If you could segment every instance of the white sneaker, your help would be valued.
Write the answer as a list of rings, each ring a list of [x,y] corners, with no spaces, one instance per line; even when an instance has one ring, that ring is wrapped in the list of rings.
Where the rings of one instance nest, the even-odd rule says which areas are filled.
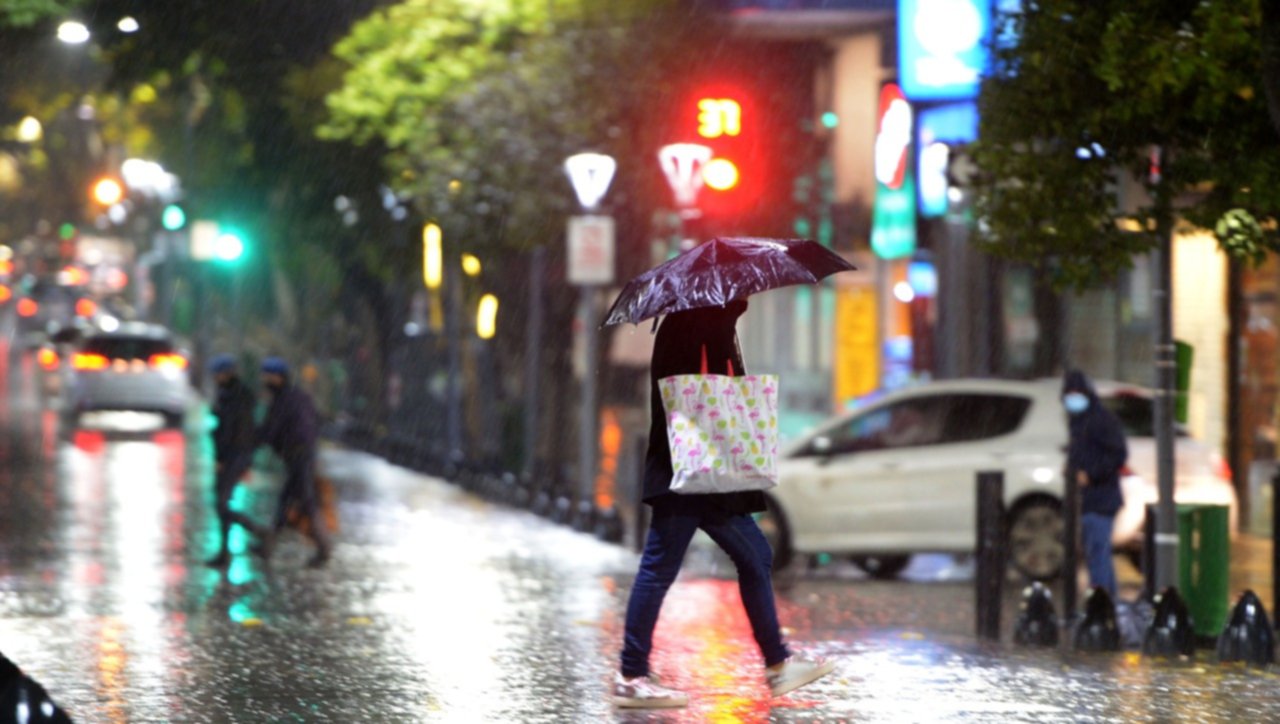
[[[834,670],[834,662],[819,658],[814,658],[797,655],[793,655],[780,665],[766,669],[766,679],[774,697],[780,696],[813,682]]]
[[[681,708],[687,706],[688,698],[685,693],[659,684],[652,676],[643,677],[625,678],[619,673],[615,673],[613,689],[613,705],[619,708],[651,709],[668,708]]]

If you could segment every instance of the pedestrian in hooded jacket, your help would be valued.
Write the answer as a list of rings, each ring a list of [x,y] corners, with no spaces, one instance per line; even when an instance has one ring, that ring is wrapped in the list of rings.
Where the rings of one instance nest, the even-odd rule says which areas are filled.
[[[331,548],[323,519],[319,512],[319,502],[315,479],[315,464],[319,426],[318,415],[311,397],[304,391],[291,383],[288,365],[279,357],[268,357],[262,364],[263,384],[271,398],[266,417],[257,432],[257,444],[268,444],[284,462],[286,475],[271,529],[253,551],[269,559],[278,532],[287,524],[292,509],[309,521],[308,532],[318,549],[309,562],[309,567],[323,567],[330,558]]]
[[[246,515],[230,508],[230,504],[235,488],[252,464],[256,439],[254,412],[256,404],[254,393],[240,378],[234,358],[229,355],[219,355],[211,361],[209,368],[217,385],[216,397],[212,411],[217,421],[213,434],[215,457],[215,502],[220,524],[221,545],[217,554],[205,562],[212,568],[225,568],[230,563],[229,538],[232,525],[236,523],[256,537],[262,537],[263,529]]]
[[[1121,471],[1127,460],[1127,447],[1123,428],[1115,415],[1102,404],[1090,380],[1080,371],[1074,370],[1065,374],[1062,392],[1062,402],[1068,414],[1069,436],[1066,471],[1079,485],[1081,505],[1081,539],[1091,586],[1103,587],[1115,599],[1116,585],[1111,543],[1114,518],[1124,502],[1120,484]]]
[[[682,692],[659,684],[650,676],[649,661],[654,631],[666,592],[674,581],[693,536],[700,528],[731,557],[738,573],[741,598],[765,664],[765,677],[775,697],[811,682],[833,670],[832,662],[791,654],[782,638],[771,582],[772,550],[751,514],[766,510],[764,495],[758,491],[717,494],[678,494],[669,490],[674,474],[658,380],[672,375],[701,373],[704,347],[709,374],[726,374],[730,362],[735,375],[745,374],[735,330],[736,319],[747,309],[746,301],[735,301],[725,306],[676,312],[666,317],[657,332],[651,366],[651,425],[643,482],[643,498],[653,511],[643,555],[627,606],[621,668],[614,678],[613,703],[621,708],[662,708],[686,706],[688,697]]]

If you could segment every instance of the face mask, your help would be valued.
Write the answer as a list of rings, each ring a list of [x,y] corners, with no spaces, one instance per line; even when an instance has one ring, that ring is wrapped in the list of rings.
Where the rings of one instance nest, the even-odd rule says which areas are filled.
[[[1077,414],[1086,410],[1089,406],[1089,399],[1085,394],[1077,392],[1071,392],[1063,396],[1063,404],[1066,410],[1072,414]]]

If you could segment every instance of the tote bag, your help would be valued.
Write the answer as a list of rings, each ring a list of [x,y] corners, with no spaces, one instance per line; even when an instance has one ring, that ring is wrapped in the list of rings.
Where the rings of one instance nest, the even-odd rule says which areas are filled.
[[[735,376],[730,362],[727,375],[707,374],[706,347],[702,348],[702,373],[670,376],[659,379],[659,387],[664,409],[673,470],[672,491],[683,494],[721,493],[752,490],[765,490],[777,486],[777,417],[778,379],[776,375]]]

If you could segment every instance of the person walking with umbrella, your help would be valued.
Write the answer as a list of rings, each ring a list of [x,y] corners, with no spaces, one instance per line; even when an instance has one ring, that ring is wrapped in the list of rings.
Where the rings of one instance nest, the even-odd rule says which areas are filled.
[[[1122,425],[1113,413],[1102,404],[1091,382],[1082,371],[1072,370],[1065,374],[1062,390],[1062,401],[1069,417],[1069,440],[1066,465],[1068,475],[1075,479],[1080,491],[1081,541],[1091,586],[1104,588],[1114,600],[1117,588],[1111,542],[1115,516],[1124,503],[1120,484],[1121,471],[1127,460],[1127,447]]]
[[[219,552],[204,563],[211,568],[225,568],[230,562],[229,539],[232,525],[236,523],[256,537],[261,537],[264,530],[246,515],[230,508],[230,503],[236,486],[251,466],[256,445],[254,412],[256,404],[254,393],[240,378],[234,357],[222,353],[210,362],[209,369],[217,385],[216,399],[212,411],[217,421],[213,434],[215,453],[215,501],[221,535]]]
[[[643,501],[652,507],[651,522],[640,565],[627,604],[620,669],[614,676],[613,703],[620,708],[679,708],[688,704],[687,694],[660,684],[651,676],[650,663],[653,635],[665,595],[674,581],[693,536],[700,528],[729,555],[737,569],[742,602],[765,664],[765,679],[775,697],[815,681],[835,668],[832,662],[792,653],[782,638],[771,580],[772,550],[751,514],[766,510],[764,494],[757,490],[724,493],[682,494],[671,491],[674,473],[659,380],[665,377],[716,370],[742,376],[744,368],[736,333],[736,320],[748,309],[746,300],[726,298],[727,290],[711,291],[715,284],[696,276],[699,266],[741,293],[743,285],[735,281],[727,259],[749,257],[763,241],[746,242],[744,255],[722,240],[715,240],[645,274],[625,287],[606,322],[637,321],[663,312],[667,315],[656,332],[650,375],[651,427],[644,468]],[[666,303],[655,302],[654,290],[685,290],[671,294]],[[691,264],[694,253],[713,255],[710,263]],[[746,275],[764,285],[758,268]],[[779,243],[773,250],[785,253],[788,246]],[[841,268],[852,268],[840,259]]]

